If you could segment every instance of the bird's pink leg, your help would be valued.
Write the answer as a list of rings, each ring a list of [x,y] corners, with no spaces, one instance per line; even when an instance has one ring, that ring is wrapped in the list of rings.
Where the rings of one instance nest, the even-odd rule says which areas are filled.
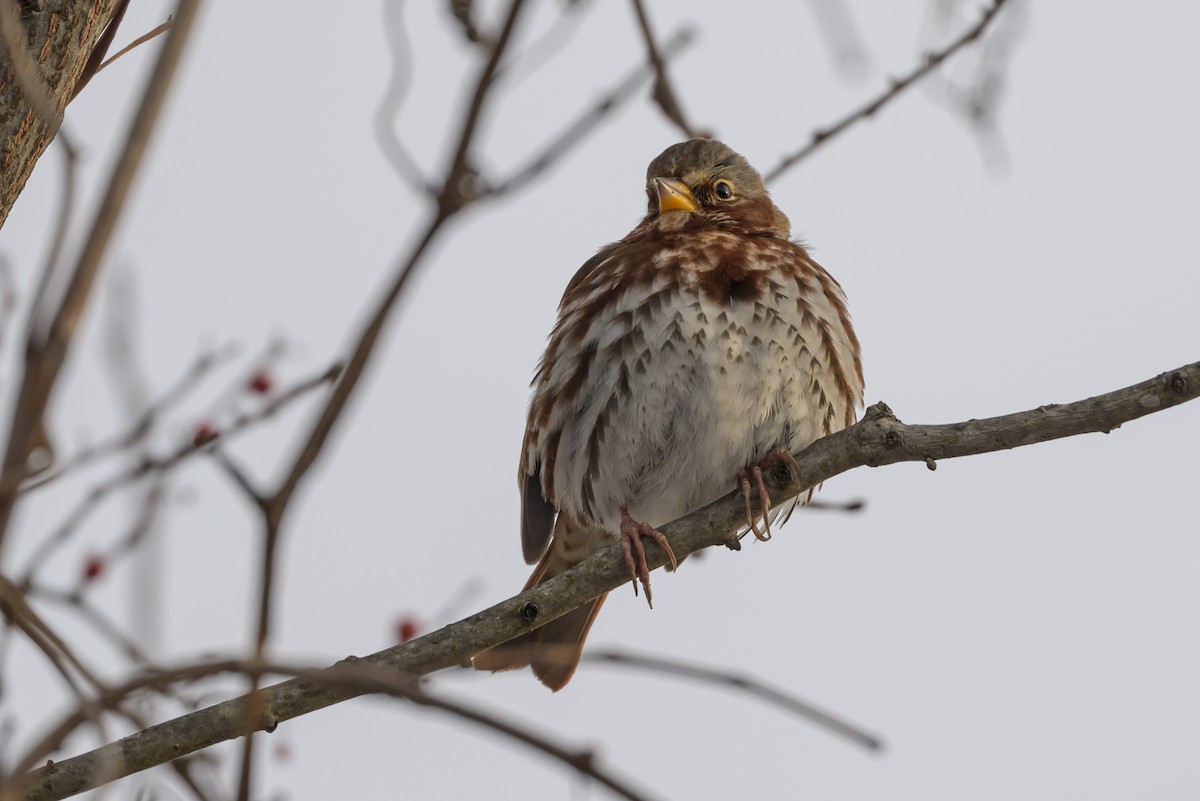
[[[652,538],[666,554],[674,571],[677,567],[677,561],[669,542],[661,532],[648,524],[635,521],[629,514],[626,508],[622,506],[620,529],[622,547],[626,562],[630,570],[631,578],[636,596],[638,581],[642,583],[648,604],[652,607],[652,600],[649,574],[642,537]]]
[[[773,505],[763,479],[763,470],[781,463],[789,464],[795,472],[799,474],[799,466],[794,457],[787,449],[779,448],[757,462],[747,466],[740,474],[740,484],[745,504],[747,526],[759,541],[768,541],[771,537],[769,511]],[[753,514],[751,505],[752,491],[752,482],[756,492],[761,511],[764,531],[760,531],[757,525],[757,517]]]

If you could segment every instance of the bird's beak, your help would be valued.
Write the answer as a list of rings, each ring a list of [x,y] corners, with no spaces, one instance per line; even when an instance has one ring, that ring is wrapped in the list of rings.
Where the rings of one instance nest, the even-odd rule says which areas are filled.
[[[674,210],[689,212],[694,212],[698,210],[699,206],[694,196],[687,186],[677,179],[665,178],[655,178],[658,201],[658,208],[659,214]]]

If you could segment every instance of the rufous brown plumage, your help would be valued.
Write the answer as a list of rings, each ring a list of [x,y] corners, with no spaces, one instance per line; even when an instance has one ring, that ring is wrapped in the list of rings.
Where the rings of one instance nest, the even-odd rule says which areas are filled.
[[[649,602],[651,596],[642,538],[655,539],[675,559],[658,528],[707,504],[741,485],[746,501],[748,527],[761,539],[769,537],[771,519],[777,514],[762,482],[762,469],[853,423],[864,396],[859,347],[839,284],[791,238],[789,220],[773,203],[758,173],[738,154],[717,140],[695,139],[672,146],[650,163],[647,173],[648,212],[639,225],[623,239],[604,248],[582,266],[567,285],[547,347],[535,376],[518,476],[522,502],[521,540],[526,561],[538,564],[526,588],[559,574],[604,546],[621,541],[636,589],[640,581]],[[495,670],[529,665],[542,682],[555,691],[566,684],[576,668],[586,635],[604,601],[604,596],[515,640],[475,656],[476,668]],[[751,500],[762,506],[761,522],[751,512]]]

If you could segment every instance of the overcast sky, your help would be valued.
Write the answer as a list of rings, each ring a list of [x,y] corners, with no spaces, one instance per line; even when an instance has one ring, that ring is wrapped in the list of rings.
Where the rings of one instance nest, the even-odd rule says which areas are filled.
[[[620,647],[746,672],[859,723],[888,742],[874,756],[746,696],[630,670],[586,663],[566,690],[552,696],[527,673],[436,676],[434,686],[597,755],[653,798],[975,799],[1194,798],[1200,789],[1200,649],[1196,488],[1200,406],[1186,405],[1103,434],[940,464],[861,469],[826,483],[821,498],[867,501],[864,513],[801,512],[771,541],[688,561],[677,575],[655,574],[655,610],[623,589],[612,595],[591,635],[592,648]],[[845,287],[863,347],[868,403],[885,400],[906,423],[951,422],[1074,400],[1128,385],[1200,358],[1198,205],[1197,12],[1178,3],[1074,3],[1027,3],[997,111],[998,139],[982,140],[929,89],[917,89],[773,183],[773,196],[817,258]],[[645,164],[680,135],[643,96],[606,120],[539,181],[503,202],[468,211],[436,246],[380,346],[364,386],[293,511],[282,549],[275,654],[320,663],[386,648],[402,614],[439,626],[515,593],[528,575],[520,554],[515,474],[530,379],[566,280],[600,246],[624,235],[642,214]],[[139,351],[155,394],[165,391],[205,346],[239,343],[243,367],[277,335],[292,346],[277,371],[284,382],[320,371],[340,354],[429,210],[384,160],[371,128],[391,70],[380,2],[355,4],[355,14],[307,0],[285,4],[208,3],[106,267],[107,273],[52,409],[52,432],[63,455],[120,427],[123,417],[101,354],[105,299],[117,274],[134,283]],[[839,68],[808,4],[654,3],[653,20],[662,36],[690,23],[700,39],[671,65],[685,110],[764,171],[973,20],[976,12],[936,24],[925,4],[847,1],[868,60],[855,78]],[[368,699],[313,714],[265,736],[259,798],[608,798],[537,754],[433,713]],[[259,528],[241,496],[207,459],[180,472],[164,523],[163,661],[234,651],[250,644]],[[586,3],[572,36],[543,67],[499,89],[479,144],[479,165],[497,176],[514,169],[644,57],[627,3]],[[412,83],[395,127],[430,177],[442,169],[477,62],[440,2],[404,4]],[[69,109],[65,124],[83,147],[86,209],[102,184],[157,46],[149,45],[104,71]],[[0,248],[28,298],[58,201],[59,153],[43,159],[0,236]],[[20,647],[10,654],[3,713],[33,737],[62,692],[39,658]],[[236,442],[230,449],[264,484],[278,476],[313,408],[307,405]],[[18,566],[101,471],[87,472],[23,506],[8,560]],[[47,576],[66,584],[83,558],[128,530],[129,505],[107,502]],[[236,372],[225,374],[173,416],[160,446],[184,438]],[[129,569],[123,564],[96,588],[97,602],[127,622]],[[117,39],[120,44],[165,19],[169,3],[137,0]],[[53,616],[98,664],[120,665],[82,626]],[[519,34],[522,47],[549,30],[558,4],[540,3]],[[11,396],[15,345],[9,336],[0,387]]]

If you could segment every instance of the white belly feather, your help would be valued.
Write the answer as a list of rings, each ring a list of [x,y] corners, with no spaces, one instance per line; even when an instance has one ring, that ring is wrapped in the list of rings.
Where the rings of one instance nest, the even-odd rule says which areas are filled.
[[[853,364],[851,346],[833,301],[824,293],[839,290],[830,279],[798,303],[796,284],[776,285],[757,301],[714,299],[691,283],[664,296],[662,281],[627,291],[608,313],[591,320],[580,347],[596,349],[582,388],[568,406],[556,405],[547,430],[559,430],[553,480],[558,508],[580,520],[591,520],[616,534],[623,505],[634,519],[658,527],[715,500],[735,488],[740,470],[780,447],[796,452],[826,433],[844,426],[848,407],[861,403],[861,386],[855,387],[856,399],[836,390],[827,350],[832,347],[843,365]],[[555,392],[571,378],[566,368],[550,371],[537,391]],[[546,430],[527,445],[536,450],[546,446]],[[578,311],[564,307],[564,317]]]

